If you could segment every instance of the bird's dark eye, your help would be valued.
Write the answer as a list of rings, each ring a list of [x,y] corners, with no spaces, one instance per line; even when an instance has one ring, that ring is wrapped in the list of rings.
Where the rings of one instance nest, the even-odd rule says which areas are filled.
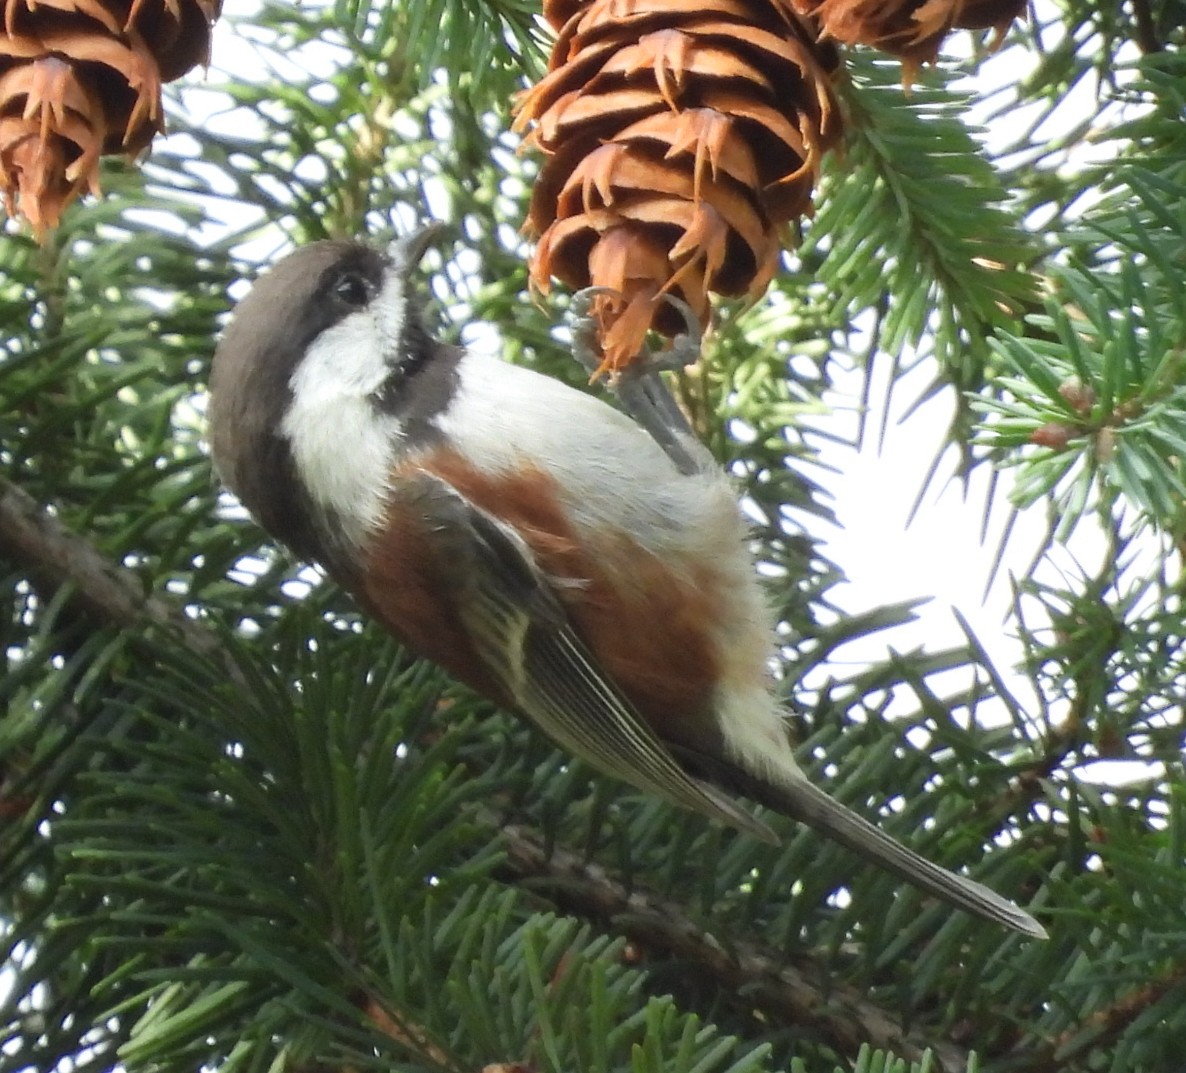
[[[351,271],[344,273],[333,282],[333,294],[343,304],[353,307],[361,307],[366,305],[371,296],[371,288],[366,278],[358,272]]]

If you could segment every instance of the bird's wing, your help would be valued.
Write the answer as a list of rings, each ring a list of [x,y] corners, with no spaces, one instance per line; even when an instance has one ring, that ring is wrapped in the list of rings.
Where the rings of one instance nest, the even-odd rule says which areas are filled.
[[[582,641],[528,545],[514,529],[474,505],[445,481],[425,475],[435,486],[419,500],[429,526],[448,537],[448,543],[472,564],[460,581],[466,591],[460,603],[462,618],[481,658],[525,715],[556,743],[606,773],[773,843],[779,840],[769,829],[714,786],[692,777],[598,664],[595,656]]]

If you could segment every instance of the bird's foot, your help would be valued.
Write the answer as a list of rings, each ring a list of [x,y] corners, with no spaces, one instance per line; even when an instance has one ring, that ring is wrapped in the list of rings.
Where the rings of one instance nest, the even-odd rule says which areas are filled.
[[[664,371],[678,371],[699,360],[702,340],[700,322],[693,309],[680,298],[666,293],[659,296],[679,313],[687,330],[677,336],[667,350],[642,352],[623,368],[609,375],[608,384],[629,416],[655,440],[681,472],[688,474],[698,473],[715,463],[699,441],[660,374]],[[592,313],[595,299],[603,294],[621,299],[620,292],[608,287],[588,287],[573,295],[573,354],[593,378],[603,371],[603,361],[598,341],[600,325],[598,317]]]

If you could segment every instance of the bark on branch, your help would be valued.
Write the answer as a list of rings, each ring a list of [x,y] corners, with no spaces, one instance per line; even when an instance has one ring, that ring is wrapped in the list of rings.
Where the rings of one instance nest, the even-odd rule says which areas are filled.
[[[68,529],[56,516],[11,482],[0,479],[0,558],[26,570],[33,585],[48,595],[69,586],[72,601],[105,625],[123,629],[143,628],[148,625],[165,627],[181,635],[184,643],[205,656],[218,650],[218,640],[168,601],[149,593],[134,571],[110,561],[91,543]]]
[[[546,848],[538,833],[517,824],[502,828],[505,851],[504,879],[540,893],[568,912],[591,919],[627,938],[646,951],[703,965],[725,992],[735,994],[750,1007],[760,1009],[773,1022],[807,1024],[840,1053],[855,1055],[863,1042],[918,1062],[926,1049],[932,1050],[932,1068],[950,1073],[967,1069],[969,1053],[954,1044],[915,1036],[856,989],[835,984],[820,965],[798,955],[794,965],[762,951],[751,942],[718,939],[689,918],[681,904],[635,886],[628,888],[596,864],[560,847]]]

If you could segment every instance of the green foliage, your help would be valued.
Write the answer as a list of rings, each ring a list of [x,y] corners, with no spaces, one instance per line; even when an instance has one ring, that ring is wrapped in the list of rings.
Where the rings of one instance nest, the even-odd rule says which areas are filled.
[[[1020,471],[1013,496],[1021,506],[1052,496],[1058,537],[1065,539],[1089,507],[1111,513],[1121,501],[1142,518],[1177,538],[1184,532],[1182,456],[1186,443],[1186,399],[1181,384],[1186,345],[1186,309],[1181,296],[1186,244],[1186,141],[1179,121],[1186,102],[1181,86],[1186,67],[1181,56],[1169,56],[1144,64],[1145,77],[1130,87],[1131,97],[1149,106],[1148,114],[1123,126],[1114,136],[1140,148],[1140,158],[1113,166],[1101,201],[1064,238],[1069,263],[1051,268],[1045,314],[1030,316],[1032,332],[1024,336],[1002,334],[997,343],[1003,369],[995,384],[1001,393],[978,404],[992,419],[986,424],[985,443],[1008,452]],[[1030,442],[1040,444],[1035,451],[1017,450]]]
[[[905,97],[898,64],[857,53],[851,65],[852,82],[845,97],[848,136],[845,155],[833,157],[820,212],[803,255],[824,252],[818,273],[843,302],[843,321],[881,302],[887,288],[893,299],[880,326],[882,347],[891,354],[916,345],[929,333],[948,377],[975,389],[984,374],[959,364],[960,349],[983,359],[982,340],[989,327],[1009,323],[1010,317],[1033,293],[1034,281],[1021,267],[1036,258],[1037,246],[1020,228],[1018,219],[1004,208],[1008,193],[978,145],[964,117],[971,96],[945,87],[954,77],[934,70]]]
[[[676,384],[700,433],[739,481],[782,632],[781,681],[803,764],[840,797],[916,848],[1035,908],[1053,931],[1049,944],[1025,942],[943,909],[779,816],[763,816],[785,841],[774,850],[590,773],[365,626],[344,596],[275,549],[217,487],[201,444],[209,354],[233,295],[287,244],[329,235],[391,232],[426,214],[447,218],[459,240],[428,265],[440,330],[580,385],[566,348],[563,298],[527,302],[521,222],[536,166],[506,131],[510,96],[543,57],[534,7],[507,3],[341,1],[333,5],[264,5],[216,43],[216,70],[169,105],[172,134],[141,167],[110,165],[103,200],[74,207],[46,248],[9,229],[0,252],[0,589],[5,597],[0,766],[0,1068],[52,1071],[477,1069],[913,1073],[942,1069],[1152,1073],[1176,1067],[1184,1016],[1182,614],[1178,559],[1186,537],[1182,376],[1186,166],[1180,1],[1044,6],[992,67],[1031,58],[1026,75],[957,84],[945,69],[905,92],[896,68],[857,50],[846,58],[847,150],[829,161],[816,215],[766,300],[749,309],[724,308],[705,360]],[[1048,510],[1050,538],[1031,571],[1014,579],[1022,674],[996,664],[969,628],[961,643],[898,652],[913,602],[846,612],[821,534],[831,525],[833,380],[839,364],[870,371],[887,360],[897,378],[922,361],[937,392],[961,392],[951,439],[966,467],[1001,464],[1018,510]],[[8,529],[15,485],[103,558],[96,576],[61,535],[21,544]],[[131,601],[153,593],[155,612],[133,620],[95,591],[105,583]],[[1086,532],[1103,538],[1090,567],[1062,551]],[[1119,757],[1141,762],[1129,781],[1098,779],[1098,768]],[[854,663],[845,646],[875,640],[885,655]],[[1069,93],[1090,99],[1089,114],[1063,118]]]

